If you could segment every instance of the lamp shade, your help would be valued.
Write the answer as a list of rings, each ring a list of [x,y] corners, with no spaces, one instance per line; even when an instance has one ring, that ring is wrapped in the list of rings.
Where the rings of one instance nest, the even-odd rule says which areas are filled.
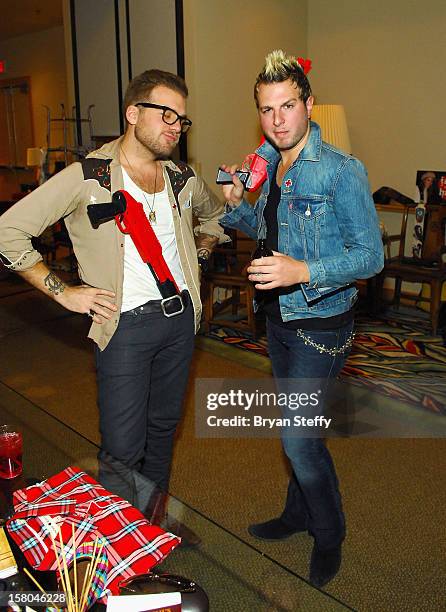
[[[347,153],[351,154],[351,146],[348,131],[344,107],[341,105],[314,105],[312,110],[311,117],[321,128],[322,138],[323,140]]]

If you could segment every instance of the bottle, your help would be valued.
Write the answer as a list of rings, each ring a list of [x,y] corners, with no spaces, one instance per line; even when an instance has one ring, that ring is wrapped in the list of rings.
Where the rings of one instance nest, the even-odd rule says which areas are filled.
[[[266,239],[259,239],[255,250],[252,255],[252,260],[261,258],[266,257],[273,256],[273,252],[266,244]],[[261,280],[257,281],[257,280],[253,282],[256,284],[264,284]]]

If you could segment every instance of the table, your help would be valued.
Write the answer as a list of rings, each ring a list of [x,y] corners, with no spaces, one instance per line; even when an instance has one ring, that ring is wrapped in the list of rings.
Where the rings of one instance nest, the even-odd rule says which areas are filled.
[[[203,542],[196,548],[177,548],[157,567],[157,571],[179,574],[197,582],[207,592],[212,612],[230,612],[237,610],[263,612],[295,612],[301,610],[307,612],[335,612],[351,609],[331,596],[313,587],[301,577],[267,556],[202,513],[176,499],[172,498],[168,511],[196,532]],[[0,382],[0,423],[12,423],[23,431],[24,449],[24,476],[48,477],[71,465],[77,466],[97,478],[97,446],[64,424],[7,387]],[[0,481],[0,487],[5,485],[5,481]]]

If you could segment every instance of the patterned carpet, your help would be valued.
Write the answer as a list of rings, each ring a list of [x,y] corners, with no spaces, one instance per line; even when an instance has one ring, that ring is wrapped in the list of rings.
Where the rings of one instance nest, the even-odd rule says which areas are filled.
[[[352,384],[365,387],[392,398],[436,414],[446,415],[446,351],[441,336],[430,336],[426,313],[414,308],[403,308],[399,311],[389,309],[381,318],[372,318],[360,312],[356,318],[356,334],[352,351],[340,376]],[[248,334],[221,327],[212,329],[208,337],[243,350],[253,352],[267,359],[268,355],[266,337],[262,336],[255,341]]]

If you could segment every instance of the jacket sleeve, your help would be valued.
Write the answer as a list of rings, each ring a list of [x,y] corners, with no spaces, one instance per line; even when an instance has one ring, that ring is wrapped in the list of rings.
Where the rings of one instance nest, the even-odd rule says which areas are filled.
[[[382,240],[378,218],[373,200],[371,196],[366,171],[361,162],[353,158],[348,158],[340,173],[335,189],[335,195],[333,204],[339,230],[343,243],[343,253],[308,261],[310,273],[310,281],[307,288],[328,287],[337,287],[354,282],[355,280],[369,278],[381,271],[384,261]]]
[[[252,239],[257,240],[258,234],[258,217],[256,213],[257,208],[250,205],[244,198],[241,203],[230,211],[229,207],[219,222],[224,226],[233,229],[239,230]]]
[[[76,207],[80,190],[82,189],[83,177],[80,163],[76,162],[57,174],[18,202],[4,213],[0,218],[0,253],[1,259],[5,266],[12,270],[17,271],[27,270],[42,260],[42,256],[34,248],[31,242],[32,237],[40,236],[45,229],[63,217],[71,213]]]
[[[209,188],[202,178],[197,176],[195,188],[193,195],[193,212],[198,222],[194,229],[196,239],[197,249],[204,249],[212,250],[217,244],[221,244],[230,241],[229,237],[225,235],[222,226],[218,223],[223,211],[223,205]]]

